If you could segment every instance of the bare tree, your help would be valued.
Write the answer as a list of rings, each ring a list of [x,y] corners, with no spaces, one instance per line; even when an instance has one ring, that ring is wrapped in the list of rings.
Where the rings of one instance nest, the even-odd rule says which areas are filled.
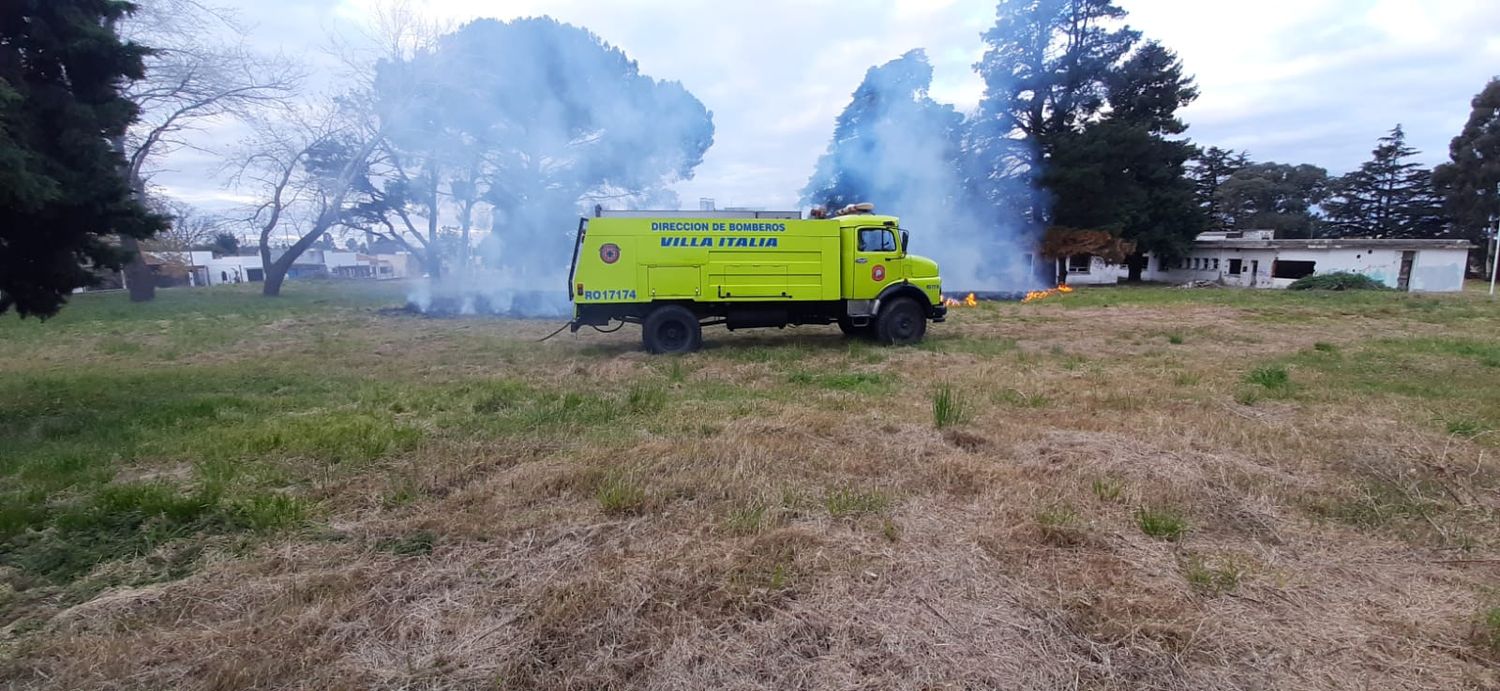
[[[266,110],[286,108],[295,96],[303,74],[297,66],[280,57],[259,55],[242,45],[225,41],[245,32],[232,13],[197,0],[143,0],[134,15],[117,28],[123,36],[154,49],[147,61],[147,78],[133,84],[125,94],[141,108],[141,117],[120,145],[127,161],[127,176],[137,195],[144,195],[155,161],[182,148],[204,149],[194,138],[211,124],[222,124],[225,119],[244,120]],[[137,257],[126,269],[127,284],[133,301],[152,300],[155,289],[133,239],[125,239],[124,250],[136,250]]]
[[[217,235],[225,229],[225,220],[219,217],[207,214],[187,203],[158,199],[153,199],[151,205],[157,212],[172,219],[168,229],[143,244],[148,250],[185,251],[214,244]]]
[[[248,216],[256,230],[265,276],[263,295],[277,297],[287,274],[298,258],[331,231],[346,224],[354,206],[371,192],[366,186],[380,136],[336,103],[320,111],[293,110],[283,117],[258,123],[257,136],[245,144],[246,154],[233,180],[237,188],[255,195],[260,200]],[[273,239],[288,234],[293,241],[273,257]]]

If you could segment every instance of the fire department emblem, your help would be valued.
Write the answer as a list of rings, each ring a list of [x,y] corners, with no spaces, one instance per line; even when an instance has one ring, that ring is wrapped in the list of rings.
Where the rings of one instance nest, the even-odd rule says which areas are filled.
[[[603,262],[607,264],[614,264],[620,259],[620,248],[615,244],[609,243],[600,246],[600,257]]]
[[[872,279],[877,282],[881,282],[885,279],[886,273],[885,267],[882,265],[875,265],[872,270]]]

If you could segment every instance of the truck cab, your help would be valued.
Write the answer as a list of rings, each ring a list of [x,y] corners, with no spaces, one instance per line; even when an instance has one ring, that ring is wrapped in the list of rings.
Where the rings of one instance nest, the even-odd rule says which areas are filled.
[[[874,215],[866,205],[830,218],[802,219],[800,212],[602,212],[580,221],[568,290],[575,307],[574,332],[583,326],[603,327],[615,321],[641,324],[646,349],[657,354],[689,352],[701,347],[703,326],[723,325],[730,329],[836,324],[848,335],[896,345],[916,343],[924,337],[928,323],[944,321],[940,274],[936,262],[907,252],[911,238],[894,216]]]

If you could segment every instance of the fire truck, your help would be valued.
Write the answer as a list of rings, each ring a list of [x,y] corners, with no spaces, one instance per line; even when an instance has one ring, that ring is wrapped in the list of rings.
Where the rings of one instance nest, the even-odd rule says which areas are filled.
[[[722,325],[732,329],[837,324],[845,334],[894,345],[916,344],[924,337],[928,322],[942,322],[946,315],[937,262],[908,252],[909,236],[896,217],[875,214],[872,204],[851,205],[830,216],[815,210],[811,219],[798,212],[693,211],[595,211],[594,217],[580,219],[567,289],[575,311],[571,329],[606,327],[615,322],[641,325],[645,349],[656,354],[689,353],[702,347],[702,327]]]

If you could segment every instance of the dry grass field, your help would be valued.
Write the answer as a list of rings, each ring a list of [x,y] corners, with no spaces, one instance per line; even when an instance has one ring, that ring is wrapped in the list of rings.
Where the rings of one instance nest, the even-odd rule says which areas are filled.
[[[920,348],[888,349],[842,338],[835,327],[733,333],[711,329],[703,353],[670,359],[640,353],[636,328],[537,341],[557,324],[493,319],[429,319],[378,311],[400,301],[399,287],[293,284],[279,301],[232,289],[166,290],[154,305],[131,306],[119,295],[83,296],[51,323],[0,320],[0,681],[5,688],[720,688],[1477,689],[1500,687],[1500,309],[1481,295],[1305,294],[1162,288],[1087,289],[1039,302],[958,309]]]

